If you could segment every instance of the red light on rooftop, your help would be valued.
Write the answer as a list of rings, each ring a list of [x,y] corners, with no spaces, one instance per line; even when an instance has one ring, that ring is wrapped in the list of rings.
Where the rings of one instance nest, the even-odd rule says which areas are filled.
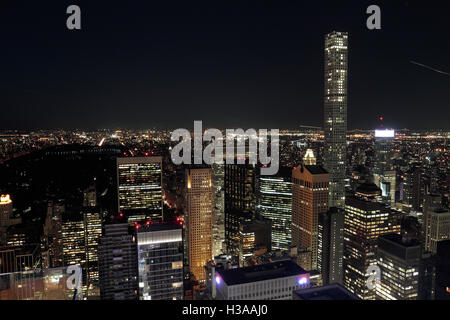
[[[145,152],[145,156],[148,156],[150,154],[147,152]]]
[[[123,151],[123,155],[126,155],[128,153],[124,152]]]

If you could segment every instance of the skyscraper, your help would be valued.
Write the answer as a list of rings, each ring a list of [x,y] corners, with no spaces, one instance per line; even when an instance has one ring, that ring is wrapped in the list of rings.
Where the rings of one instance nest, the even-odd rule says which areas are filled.
[[[376,258],[377,238],[382,235],[399,231],[398,225],[393,220],[390,209],[384,204],[376,201],[376,198],[381,194],[381,190],[372,183],[366,183],[358,187],[355,195],[346,199],[344,229],[344,284],[347,289],[359,297],[364,300],[375,300],[376,288],[367,286],[367,281],[370,275],[370,271],[369,267],[377,264]]]
[[[382,190],[382,197],[384,202],[393,206],[395,203],[396,177],[396,173],[393,169],[392,159],[393,155],[393,142],[395,135],[395,131],[388,129],[383,130],[379,129],[375,130],[374,153],[374,168],[373,172],[375,184]]]
[[[437,247],[438,242],[445,240],[450,240],[450,211],[442,209],[438,209],[428,213],[427,220],[425,240],[425,249],[430,252],[436,253]]]
[[[214,257],[223,253],[225,248],[225,221],[224,210],[225,206],[224,201],[225,197],[224,184],[224,164],[219,164],[215,163],[212,165],[213,199],[213,253]]]
[[[139,298],[142,300],[183,300],[183,242],[182,229],[179,225],[173,224],[166,224],[152,223],[143,225],[136,224],[137,232],[138,264]]]
[[[346,158],[347,141],[346,137],[347,131],[347,95],[348,61],[348,33],[334,31],[325,36],[324,87],[324,135],[325,139],[324,162],[324,167],[330,174],[330,199],[329,203],[330,207],[344,208],[345,199]]]
[[[126,223],[116,223],[114,224],[108,224],[104,226],[104,235],[100,238],[99,245],[99,272],[100,292],[102,300],[134,300],[138,298],[138,266],[136,241],[132,234],[129,233],[129,225]]]
[[[330,176],[328,172],[319,166],[305,166],[301,165],[292,171],[293,192],[292,201],[292,223],[291,227],[292,233],[292,245],[297,247],[302,250],[307,250],[311,252],[311,261],[300,266],[307,270],[317,270],[318,248],[318,219],[320,214],[328,211],[329,207],[329,182]]]
[[[162,157],[124,157],[122,158],[117,158],[117,175],[118,197],[118,204],[119,212],[123,212],[128,218],[130,222],[150,219],[153,221],[161,221],[163,217],[162,178]]]
[[[186,214],[185,218],[186,224],[186,239],[188,246],[188,258],[190,270],[195,276],[197,281],[206,281],[206,276],[204,267],[208,261],[213,258],[212,245],[212,180],[210,168],[191,168],[186,170]]]
[[[291,231],[292,209],[292,170],[287,167],[281,167],[276,175],[259,177],[258,207],[258,211],[261,216],[272,221],[272,250],[279,249],[288,250],[291,243]]]
[[[343,284],[343,271],[344,227],[344,213],[342,209],[332,207],[326,212],[319,214],[319,226],[318,235],[319,239],[318,244],[318,270],[321,272],[324,285],[336,283]]]
[[[224,183],[225,189],[225,237],[227,253],[237,260],[239,256],[239,227],[241,222],[246,219],[253,219],[256,210],[257,170],[255,165],[247,164],[226,164],[225,169]]]
[[[380,269],[380,282],[376,287],[376,291],[377,299],[386,300],[417,300],[419,296],[420,270],[421,257],[422,251],[420,242],[415,239],[408,240],[397,234],[388,234],[379,237],[377,247],[377,264]]]
[[[13,210],[13,203],[10,195],[1,195],[0,198],[0,244],[5,243],[6,241],[6,231],[9,227],[13,225],[20,224],[22,220],[21,218],[12,218]]]
[[[99,296],[99,269],[98,250],[99,240],[102,234],[102,221],[99,208],[95,206],[91,206],[83,208],[83,213],[85,228],[85,239],[86,261],[86,272],[88,289],[87,296]]]

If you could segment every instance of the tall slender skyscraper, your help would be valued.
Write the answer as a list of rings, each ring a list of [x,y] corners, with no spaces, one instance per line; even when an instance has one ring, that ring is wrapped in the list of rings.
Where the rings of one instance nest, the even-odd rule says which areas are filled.
[[[212,185],[211,168],[191,168],[186,170],[186,179],[187,185],[186,192],[186,229],[187,235],[186,239],[188,244],[188,258],[190,270],[195,276],[198,281],[206,281],[206,276],[204,266],[213,258],[212,243]]]
[[[344,208],[345,200],[346,155],[346,151],[347,143],[346,139],[347,127],[347,108],[348,48],[348,33],[335,31],[325,36],[324,86],[324,132],[325,142],[324,165],[325,169],[330,173],[330,199],[329,203],[330,207]]]

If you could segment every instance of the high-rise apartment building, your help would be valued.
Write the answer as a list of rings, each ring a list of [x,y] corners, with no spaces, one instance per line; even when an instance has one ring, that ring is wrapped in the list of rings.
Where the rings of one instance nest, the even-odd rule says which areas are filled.
[[[307,250],[311,252],[311,262],[300,266],[307,270],[317,270],[318,250],[318,220],[320,214],[328,211],[329,207],[329,183],[330,175],[325,169],[320,166],[314,166],[302,165],[293,169],[292,174],[292,223],[291,227],[292,233],[292,245],[297,247],[302,250]]]
[[[288,250],[291,243],[291,231],[292,209],[292,170],[287,167],[280,167],[280,168],[277,174],[270,176],[264,176],[260,175],[259,180],[258,205],[258,213],[263,217],[272,220],[272,250],[280,249],[283,250]]]
[[[183,232],[181,227],[176,224],[170,224],[150,223],[152,224],[136,225],[136,229],[138,257],[138,269],[139,299],[144,300],[183,300]]]
[[[212,243],[212,224],[213,196],[212,185],[211,168],[190,168],[186,170],[186,212],[185,216],[186,228],[186,235],[188,260],[190,271],[198,281],[206,281],[206,276],[204,267],[208,261],[213,259]]]
[[[149,219],[153,221],[161,221],[163,217],[162,177],[162,157],[123,157],[117,159],[117,175],[118,197],[118,210],[128,217],[129,222],[138,221]]]
[[[346,156],[347,144],[346,133],[347,135],[347,90],[348,68],[348,33],[335,31],[325,36],[324,82],[324,135],[325,139],[324,160],[324,167],[330,174],[330,199],[329,203],[330,207],[336,207],[343,208],[345,201]]]

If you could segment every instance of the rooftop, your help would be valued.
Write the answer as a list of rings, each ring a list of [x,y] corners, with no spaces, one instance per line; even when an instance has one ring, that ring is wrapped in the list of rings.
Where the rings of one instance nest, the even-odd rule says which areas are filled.
[[[361,300],[357,296],[352,293],[339,284],[333,284],[329,285],[298,290],[294,291],[293,296],[294,294],[294,300]]]
[[[291,260],[285,260],[272,263],[235,269],[216,271],[228,286],[268,280],[299,275],[308,274],[308,272],[303,269]]]

